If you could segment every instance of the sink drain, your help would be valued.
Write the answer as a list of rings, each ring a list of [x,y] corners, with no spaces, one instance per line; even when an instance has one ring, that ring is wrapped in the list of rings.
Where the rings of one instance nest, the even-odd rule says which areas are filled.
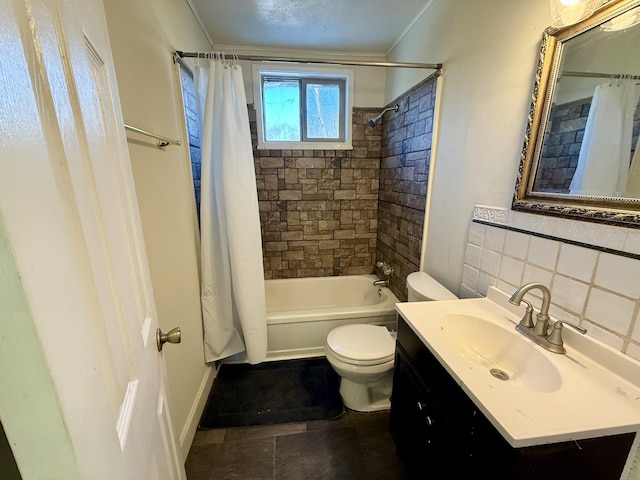
[[[490,371],[491,375],[500,380],[501,380],[505,381],[509,379],[509,375],[505,372],[501,370],[496,368],[491,368]]]

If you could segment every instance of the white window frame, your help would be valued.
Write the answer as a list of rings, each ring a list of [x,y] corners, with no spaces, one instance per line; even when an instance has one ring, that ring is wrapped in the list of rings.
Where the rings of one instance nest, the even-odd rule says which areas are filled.
[[[252,64],[253,89],[254,107],[256,111],[258,149],[270,149],[279,150],[283,149],[302,150],[352,150],[352,116],[354,92],[354,70],[329,67],[307,66],[288,64],[261,62]],[[312,141],[292,141],[285,142],[265,140],[262,103],[262,79],[265,75],[271,77],[275,76],[304,78],[305,77],[336,79],[345,79],[344,141],[335,142],[329,141],[316,142]]]

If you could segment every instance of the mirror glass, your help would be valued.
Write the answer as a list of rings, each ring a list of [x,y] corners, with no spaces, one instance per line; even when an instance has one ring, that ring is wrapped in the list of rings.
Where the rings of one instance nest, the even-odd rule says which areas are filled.
[[[613,1],[592,17],[574,26],[545,32],[527,133],[513,205],[514,209],[567,216],[640,227],[640,0]]]

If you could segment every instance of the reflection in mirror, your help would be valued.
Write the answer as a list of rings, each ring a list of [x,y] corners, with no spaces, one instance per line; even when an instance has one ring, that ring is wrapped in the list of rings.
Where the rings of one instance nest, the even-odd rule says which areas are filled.
[[[634,159],[640,131],[640,107],[638,101],[640,97],[640,76],[629,72],[640,72],[640,6],[620,16],[631,19],[623,22],[612,20],[581,34],[565,43],[562,60],[533,187],[533,191],[602,196],[623,196],[640,197],[640,158]],[[604,29],[606,24],[635,25],[620,30]]]
[[[619,0],[611,2],[593,17],[574,26],[545,32],[538,79],[536,85],[528,134],[525,144],[513,208],[519,210],[574,216],[611,223],[629,223],[640,228],[640,0]]]

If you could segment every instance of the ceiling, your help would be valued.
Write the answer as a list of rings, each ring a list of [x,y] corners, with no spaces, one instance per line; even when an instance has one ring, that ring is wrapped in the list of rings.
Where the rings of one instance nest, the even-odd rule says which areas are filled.
[[[216,49],[224,46],[271,49],[334,51],[363,54],[387,55],[406,31],[433,0],[207,0],[187,0]]]

